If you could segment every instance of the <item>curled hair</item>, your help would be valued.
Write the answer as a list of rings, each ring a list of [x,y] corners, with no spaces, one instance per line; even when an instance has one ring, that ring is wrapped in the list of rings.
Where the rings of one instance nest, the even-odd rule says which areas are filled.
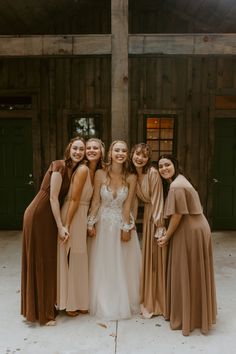
[[[73,164],[72,160],[70,156],[70,151],[72,144],[76,141],[81,141],[84,145],[85,147],[85,140],[81,137],[77,136],[77,137],[72,138],[66,148],[64,154],[64,158],[66,166],[70,168],[74,165]],[[81,163],[84,159],[83,157],[82,161],[80,161]]]
[[[96,167],[96,169],[103,169],[105,164],[105,144],[98,138],[91,138],[86,141],[86,144],[90,142],[97,142],[99,144],[101,153],[101,158],[98,163]]]
[[[147,154],[148,158],[147,162],[144,167],[143,165],[142,171],[145,175],[149,169],[152,165],[152,151],[150,145],[149,145],[145,143],[138,143],[132,147],[130,155],[130,162],[131,160],[130,167],[130,172],[136,174],[137,174],[137,172],[132,160],[134,155],[135,151],[138,151],[144,154]]]
[[[109,184],[109,182],[111,178],[110,171],[111,173],[112,161],[112,151],[115,144],[120,143],[124,144],[126,146],[127,150],[127,156],[126,160],[123,164],[122,177],[122,179],[125,185],[126,185],[126,178],[128,177],[130,169],[130,163],[128,151],[128,147],[126,142],[122,140],[116,140],[111,143],[111,144],[108,151],[108,162],[106,163],[107,179],[108,179],[107,183]]]

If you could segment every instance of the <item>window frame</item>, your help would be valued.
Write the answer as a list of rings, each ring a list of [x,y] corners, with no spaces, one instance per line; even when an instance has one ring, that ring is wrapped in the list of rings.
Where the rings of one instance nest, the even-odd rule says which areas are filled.
[[[162,114],[161,112],[157,113],[152,113],[145,113],[143,117],[144,119],[143,118],[144,127],[143,125],[144,136],[144,140],[147,144],[148,142],[148,140],[152,140],[147,138],[147,129],[148,131],[147,124],[147,119],[150,118],[155,118],[162,119],[160,118],[166,119],[164,118],[169,118],[173,119],[173,135],[172,139],[163,139],[157,138],[159,139],[153,139],[153,141],[155,141],[159,142],[157,152],[157,153],[160,157],[160,141],[165,140],[171,140],[172,142],[172,150],[171,154],[174,155],[178,154],[177,153],[177,131],[178,115],[175,113],[168,113]],[[152,161],[156,161],[155,159]]]
[[[97,138],[101,138],[100,137],[102,131],[103,115],[103,113],[101,112],[93,111],[81,112],[83,111],[75,112],[69,112],[67,113],[68,123],[68,134],[70,138],[72,138],[79,135],[80,136],[87,140],[93,137]],[[97,126],[98,126],[97,131],[98,133],[93,136],[89,136],[89,133],[88,135],[76,133],[73,129],[73,118],[78,119],[84,118],[88,119],[90,118],[94,118],[96,119],[98,123]]]

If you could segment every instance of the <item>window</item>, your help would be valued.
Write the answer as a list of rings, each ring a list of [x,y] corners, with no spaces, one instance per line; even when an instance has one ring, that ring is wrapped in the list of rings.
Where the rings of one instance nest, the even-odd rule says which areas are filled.
[[[100,136],[100,132],[101,114],[86,114],[80,113],[82,114],[70,114],[71,130],[71,136],[73,137],[78,135],[86,139],[88,139],[94,137],[98,137]]]
[[[228,109],[228,110],[232,109],[236,109],[236,96],[231,95],[216,95],[215,98],[215,108],[218,109],[226,109],[224,110]]]
[[[151,146],[152,150],[152,157],[153,161],[157,161],[157,160],[161,154],[173,154],[175,151],[174,147],[175,125],[175,120],[174,116],[161,116],[147,115],[145,121],[146,142]]]
[[[31,110],[32,108],[32,97],[30,96],[0,96],[0,110],[4,111],[21,110]]]

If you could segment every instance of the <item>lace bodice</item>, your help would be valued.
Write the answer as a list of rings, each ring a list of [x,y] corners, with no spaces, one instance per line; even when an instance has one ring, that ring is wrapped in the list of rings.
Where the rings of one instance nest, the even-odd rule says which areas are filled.
[[[103,184],[101,187],[101,191],[100,192],[101,198],[100,215],[107,218],[117,218],[121,219],[122,215],[122,208],[123,204],[127,197],[128,193],[128,187],[126,186],[119,187],[117,191],[116,196],[113,195],[113,191],[107,185]]]

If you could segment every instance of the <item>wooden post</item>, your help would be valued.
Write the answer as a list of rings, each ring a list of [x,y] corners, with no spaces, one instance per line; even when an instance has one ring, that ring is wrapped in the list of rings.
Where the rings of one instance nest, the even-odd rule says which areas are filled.
[[[111,136],[112,140],[120,139],[125,140],[129,145],[129,130],[128,107],[128,0],[111,0],[111,13],[112,35],[112,58],[111,81],[112,90],[111,107]]]

